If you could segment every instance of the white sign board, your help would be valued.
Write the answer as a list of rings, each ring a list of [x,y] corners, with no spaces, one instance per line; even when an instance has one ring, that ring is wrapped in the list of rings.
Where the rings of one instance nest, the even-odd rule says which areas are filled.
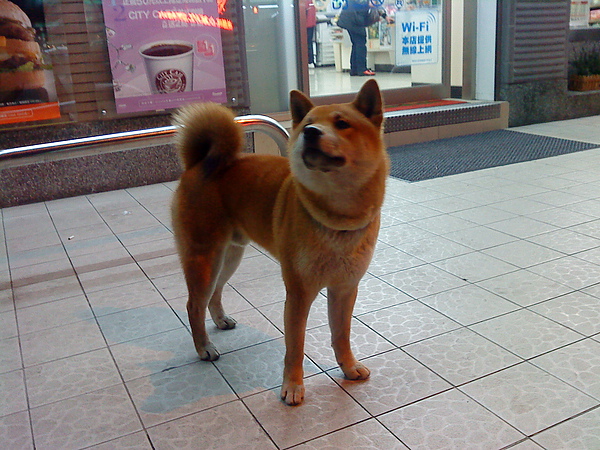
[[[440,15],[438,9],[423,8],[414,10],[400,11],[396,12],[395,18],[396,28],[396,65],[407,65],[428,64],[437,63],[440,43]]]

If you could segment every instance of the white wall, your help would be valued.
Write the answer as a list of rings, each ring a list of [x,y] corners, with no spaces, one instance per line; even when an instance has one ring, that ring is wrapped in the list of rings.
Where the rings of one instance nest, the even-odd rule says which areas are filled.
[[[451,17],[451,86],[463,86],[463,44],[464,4],[463,0],[452,0]]]
[[[478,0],[477,9],[477,42],[476,65],[475,94],[477,100],[494,100],[495,84],[496,44],[497,25],[496,20],[497,0]]]

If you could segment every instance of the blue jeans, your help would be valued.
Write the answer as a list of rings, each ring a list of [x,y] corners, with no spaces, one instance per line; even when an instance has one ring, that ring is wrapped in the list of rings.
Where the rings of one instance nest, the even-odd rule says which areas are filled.
[[[367,49],[366,44],[367,40],[366,27],[352,27],[347,29],[352,45],[350,60],[350,74],[355,75],[363,73],[368,68],[366,67],[367,61]]]

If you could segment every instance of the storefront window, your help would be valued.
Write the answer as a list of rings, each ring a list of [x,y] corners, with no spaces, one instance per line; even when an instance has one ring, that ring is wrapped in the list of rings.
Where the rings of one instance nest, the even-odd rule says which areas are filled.
[[[40,0],[16,0],[2,2],[0,6],[0,17],[3,25],[0,35],[0,126],[42,121],[55,122],[71,118],[74,112],[72,105],[73,94],[70,72],[63,62],[68,59],[66,50],[65,33],[66,26],[65,19],[55,8],[49,8]]]
[[[570,8],[570,28],[600,27],[600,0],[572,0]]]
[[[12,130],[57,124],[55,138],[44,132],[45,139],[53,140],[153,127],[168,124],[171,111],[181,105],[197,101],[215,101],[242,111],[249,111],[250,103],[244,49],[242,5],[234,1],[215,0],[158,1],[151,0],[16,0],[2,3],[8,12],[23,17],[24,25],[34,40],[13,58],[17,37],[0,35],[0,60],[2,64],[0,90],[0,130]],[[36,55],[36,61],[16,64],[17,72],[26,76],[5,78],[6,68],[23,59],[22,55]],[[17,139],[5,145],[23,145],[40,142],[35,133],[17,134]],[[22,80],[32,81],[27,86]]]
[[[196,101],[215,101],[234,108],[241,113],[274,113],[288,111],[289,90],[300,89],[310,94],[316,103],[350,99],[368,77],[376,77],[389,104],[450,96],[449,60],[449,0],[362,0],[386,14],[365,29],[366,68],[375,72],[351,74],[350,59],[352,48],[349,32],[338,25],[340,14],[351,0],[296,0],[244,0],[240,2],[220,0],[155,1],[150,0],[13,0],[31,19],[38,47],[26,54],[38,53],[38,61],[33,65],[28,63],[19,70],[35,67],[43,76],[26,77],[39,84],[20,89],[18,96],[8,91],[9,82],[2,81],[0,100],[0,130],[13,130],[58,124],[56,140],[168,124],[170,112],[180,105]],[[306,9],[311,3],[314,7],[314,23],[309,23]],[[177,67],[161,67],[168,58],[181,62]],[[5,55],[11,47],[4,38],[0,43]],[[23,145],[29,143],[29,135],[17,134]],[[50,112],[35,112],[38,107]]]
[[[409,101],[446,96],[450,94],[449,65],[449,14],[443,10],[450,7],[450,1],[434,0],[358,0],[381,12],[380,18],[364,28],[366,61],[362,73],[352,73],[351,63],[352,44],[348,30],[339,26],[340,15],[354,0],[244,0],[244,20],[249,87],[252,113],[272,113],[288,110],[289,89],[304,89],[318,104],[347,99],[357,92],[368,77],[374,77],[385,92],[387,102]],[[363,73],[367,69],[373,72]]]
[[[288,109],[289,90],[299,88],[296,43],[296,37],[297,29],[296,25],[295,4],[294,0],[244,0],[244,20],[248,74],[252,113],[263,113],[284,111]]]
[[[366,65],[354,68],[351,60],[353,52],[353,34],[360,31],[348,26],[344,11],[356,8],[357,0],[314,0],[316,17],[314,33],[309,32],[307,37],[314,36],[308,54],[314,53],[314,60],[309,62],[309,80],[310,92],[313,97],[355,93],[364,82],[366,77],[374,77],[383,90],[396,90],[414,87],[441,85],[444,81],[444,33],[448,25],[445,21],[442,0],[369,0],[368,7],[380,11],[379,18],[366,28]],[[310,26],[310,13],[306,15]]]

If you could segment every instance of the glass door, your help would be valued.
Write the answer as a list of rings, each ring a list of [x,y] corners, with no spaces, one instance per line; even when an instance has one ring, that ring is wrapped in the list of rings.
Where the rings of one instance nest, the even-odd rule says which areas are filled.
[[[374,77],[381,87],[387,104],[396,104],[450,96],[450,24],[451,0],[243,0],[246,53],[252,113],[275,113],[289,110],[288,99],[290,89],[300,89],[309,94],[316,104],[350,101],[368,77]],[[374,73],[353,74],[350,62],[353,46],[349,30],[340,26],[339,22],[345,10],[357,2],[364,2],[382,13],[371,25],[364,27],[365,67]]]
[[[244,20],[248,74],[250,89],[251,108],[253,113],[268,113],[288,110],[288,99],[290,90],[299,88],[297,43],[296,30],[296,9],[294,0],[244,0]]]
[[[450,96],[450,0],[306,0],[306,9],[312,3],[316,11],[315,29],[307,33],[307,39],[314,38],[306,44],[314,54],[314,63],[308,60],[309,51],[302,51],[302,86],[318,104],[352,97],[369,76],[375,78],[384,92],[386,103],[391,104]],[[361,68],[357,74],[351,62],[352,56],[361,40],[352,35],[363,31],[349,28],[344,17],[348,15],[348,10],[364,7],[364,2],[368,2],[368,7],[380,10],[380,18],[364,28],[366,52],[366,74]],[[300,14],[300,27],[311,25],[309,13],[305,15]]]

